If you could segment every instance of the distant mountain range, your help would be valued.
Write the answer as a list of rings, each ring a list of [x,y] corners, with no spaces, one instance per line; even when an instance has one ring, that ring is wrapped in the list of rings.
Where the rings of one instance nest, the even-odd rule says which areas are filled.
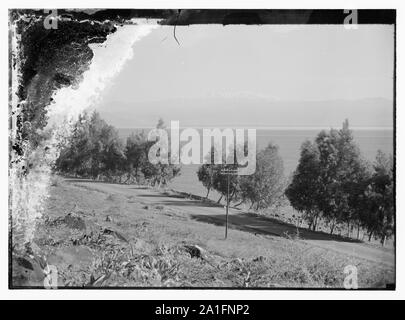
[[[122,128],[153,127],[161,116],[168,124],[172,120],[179,120],[181,127],[339,127],[347,117],[352,127],[393,127],[393,101],[382,98],[370,98],[355,100],[299,101],[283,101],[261,97],[256,97],[245,95],[239,96],[223,96],[194,99],[178,99],[130,103],[119,102],[105,103],[99,110],[101,116],[114,126]]]

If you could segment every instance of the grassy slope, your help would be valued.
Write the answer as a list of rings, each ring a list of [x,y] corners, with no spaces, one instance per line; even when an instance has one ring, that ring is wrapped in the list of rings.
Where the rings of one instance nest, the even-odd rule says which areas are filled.
[[[228,240],[224,240],[224,227],[196,221],[189,218],[188,214],[166,207],[145,205],[137,197],[113,195],[59,181],[51,190],[47,211],[38,225],[34,248],[49,262],[58,268],[60,286],[111,286],[152,287],[169,286],[192,287],[343,287],[344,267],[349,264],[358,266],[359,287],[385,287],[385,283],[394,283],[394,270],[384,266],[334,253],[321,248],[313,247],[296,239],[257,235],[237,230],[230,230]],[[203,250],[201,254],[193,252],[189,246],[196,245]],[[86,229],[80,230],[81,222],[85,223]],[[22,284],[15,279],[15,285]],[[70,213],[69,219],[64,218]]]

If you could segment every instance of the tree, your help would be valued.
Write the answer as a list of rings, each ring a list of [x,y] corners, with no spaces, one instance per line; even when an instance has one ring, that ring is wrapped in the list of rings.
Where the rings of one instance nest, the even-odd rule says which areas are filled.
[[[216,174],[217,173],[215,169],[214,160],[214,147],[212,147],[211,150],[205,157],[208,163],[204,164],[200,166],[197,172],[197,175],[199,180],[207,190],[206,198],[208,199],[209,194],[214,185],[215,178],[214,174]]]
[[[62,149],[59,157],[56,162],[56,168],[62,172],[87,177],[96,178],[103,174],[108,178],[120,175],[125,163],[125,156],[123,146],[117,131],[103,120],[97,112],[93,112],[91,116],[86,113],[80,115],[77,121],[74,125],[72,134],[66,146]]]
[[[342,129],[338,130],[330,130],[330,134],[324,133],[320,134],[316,140],[320,154],[320,185],[322,190],[318,205],[330,226],[330,233],[332,234],[336,225],[340,223],[346,223],[347,227],[348,236],[350,236],[350,225],[352,221],[356,219],[355,209],[351,204],[357,201],[358,194],[353,191],[361,180],[364,172],[364,163],[361,158],[359,148],[354,142],[352,131],[349,128],[348,120],[344,121]]]
[[[319,180],[318,189],[316,195],[316,204],[322,214],[322,216],[330,226],[330,233],[332,234],[337,223],[340,222],[342,213],[339,207],[340,204],[338,198],[343,198],[345,193],[342,193],[340,182],[338,178],[339,170],[344,169],[339,167],[339,152],[338,148],[339,140],[339,135],[337,130],[331,129],[329,133],[325,131],[321,131],[318,135],[315,140],[319,153]]]
[[[382,246],[384,245],[387,238],[393,235],[395,228],[394,196],[393,189],[393,161],[392,156],[388,156],[383,153],[384,152],[378,151],[374,165],[374,171],[370,180],[370,183],[367,189],[366,194],[369,206],[368,207],[368,214],[364,216],[364,221],[369,233],[369,241],[373,235],[380,237]]]
[[[106,173],[111,177],[115,175],[121,175],[123,171],[125,164],[126,159],[125,156],[123,144],[119,137],[118,132],[111,126],[106,126],[102,127],[99,138],[102,145],[101,160],[101,171]]]
[[[136,181],[139,181],[142,175],[142,171],[141,171],[147,160],[147,151],[150,147],[151,143],[147,141],[147,137],[145,135],[143,131],[136,134],[133,133],[127,138],[125,150],[126,162],[126,169],[128,174],[127,181],[128,181],[134,176]]]
[[[254,174],[240,177],[240,196],[244,202],[249,202],[251,206],[257,210],[267,208],[277,204],[280,200],[284,190],[284,186],[283,163],[281,158],[278,153],[278,147],[270,143],[265,149],[258,152],[256,158],[256,169]]]
[[[285,193],[293,208],[300,212],[304,212],[304,218],[308,223],[310,229],[316,230],[318,218],[321,213],[318,203],[319,197],[321,196],[319,186],[320,188],[320,177],[319,173],[320,167],[320,155],[317,146],[309,141],[305,141],[301,147],[301,152],[298,166],[293,175],[292,181],[285,191]]]
[[[371,177],[371,171],[367,162],[363,161],[362,160],[362,164],[359,168],[355,174],[353,174],[352,181],[346,183],[346,187],[349,194],[349,198],[348,198],[350,209],[351,207],[352,212],[350,216],[352,223],[356,226],[357,230],[357,239],[360,239],[360,229],[365,227],[365,218],[368,213],[368,199],[366,193]]]
[[[91,169],[91,151],[93,148],[91,140],[89,138],[89,117],[87,113],[79,114],[78,120],[73,125],[72,134],[66,145],[62,148],[55,165],[58,171],[65,173],[82,176],[90,173]]]
[[[234,161],[225,161],[225,157],[223,154],[223,164],[213,164],[214,152],[213,147],[207,157],[211,157],[211,163],[203,164],[199,169],[197,173],[199,180],[207,189],[207,197],[211,189],[216,190],[221,196],[218,202],[228,193],[228,177],[229,179],[229,201],[240,201],[237,205],[244,203],[250,203],[250,208],[254,208],[257,210],[267,208],[277,203],[280,199],[283,193],[284,183],[282,158],[278,155],[278,148],[270,143],[265,149],[258,152],[256,156],[256,170],[254,174],[246,176],[231,175],[229,176],[222,174],[222,169],[236,169],[238,165],[236,157],[236,150],[228,156],[234,157]],[[243,147],[246,155],[247,147],[246,143]]]
[[[304,212],[314,230],[319,216],[329,224],[331,235],[338,224],[346,223],[348,233],[350,237],[351,223],[356,220],[359,224],[360,213],[363,209],[362,204],[363,191],[367,181],[367,167],[361,158],[359,149],[354,141],[352,132],[347,119],[340,130],[332,129],[328,132],[322,130],[317,136],[313,145],[307,142],[302,146],[301,158],[292,182],[288,188],[286,193],[293,207],[299,211]]]
[[[226,198],[228,194],[228,178],[229,180],[229,202],[236,201],[239,199],[240,186],[239,184],[240,178],[236,174],[228,176],[222,173],[222,171],[228,169],[232,169],[237,170],[237,164],[224,164],[222,165],[215,165],[212,167],[213,173],[213,187],[221,196],[218,202],[224,197]]]
[[[236,150],[231,145],[231,153],[230,151],[227,159],[225,153],[221,153],[222,160],[222,164],[215,164],[215,147],[212,145],[210,152],[205,157],[207,163],[200,166],[197,172],[198,178],[207,189],[207,198],[211,189],[213,189],[219,193],[220,197],[217,202],[220,203],[223,197],[227,197],[228,193],[228,179],[229,181],[229,201],[238,201],[240,194],[240,178],[236,175],[227,175],[223,174],[223,170],[230,169],[237,170],[238,167],[236,154]],[[245,151],[248,145],[244,145]],[[220,152],[223,150],[216,150]]]
[[[180,166],[174,164],[168,163],[164,163],[160,162],[155,164],[151,163],[148,158],[148,153],[149,149],[155,142],[148,141],[147,147],[146,160],[143,162],[141,170],[147,180],[154,186],[164,186],[168,184],[172,179],[180,174],[181,170]],[[160,118],[156,127],[158,129],[167,130],[163,120]],[[168,159],[172,158],[170,150],[167,151],[159,149],[158,153],[163,152],[167,152]]]
[[[210,192],[214,182],[213,171],[213,170],[212,166],[208,164],[203,164],[205,165],[200,166],[197,172],[197,175],[199,180],[207,190],[206,198],[208,198]]]

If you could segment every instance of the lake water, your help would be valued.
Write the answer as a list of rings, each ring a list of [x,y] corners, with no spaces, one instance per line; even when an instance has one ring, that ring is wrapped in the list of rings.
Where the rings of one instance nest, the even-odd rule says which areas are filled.
[[[319,129],[307,129],[303,130],[289,129],[278,130],[271,129],[257,130],[257,149],[264,149],[270,141],[279,146],[279,152],[283,160],[284,166],[284,171],[286,176],[290,175],[295,169],[298,163],[301,144],[308,139],[313,140],[319,132]],[[374,161],[378,149],[386,153],[393,153],[393,130],[383,130],[359,129],[353,131],[354,138],[359,147],[364,158],[370,161]],[[184,192],[188,192],[205,197],[206,191],[198,180],[196,173],[198,169],[199,165],[182,165],[181,174],[172,181],[171,186],[173,189]],[[126,138],[132,132],[138,130],[134,129],[119,129],[119,133],[122,138]]]

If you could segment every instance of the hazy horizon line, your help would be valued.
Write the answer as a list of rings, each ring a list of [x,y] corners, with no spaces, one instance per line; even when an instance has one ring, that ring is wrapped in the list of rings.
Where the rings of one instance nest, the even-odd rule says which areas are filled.
[[[320,98],[306,99],[297,99],[291,98],[287,99],[267,97],[262,96],[253,94],[249,96],[240,96],[236,93],[233,95],[210,95],[190,97],[175,97],[159,98],[143,99],[135,101],[136,102],[131,101],[115,100],[109,102],[112,103],[128,104],[135,103],[163,103],[174,100],[179,101],[199,100],[204,99],[228,99],[241,98],[262,100],[266,100],[269,102],[285,103],[286,102],[304,102],[302,103],[321,102],[341,101],[350,102],[357,102],[363,100],[386,100],[392,102],[394,101],[393,97],[371,96],[353,98],[335,97],[327,99]]]
[[[252,126],[221,126],[185,126],[184,127],[180,126],[179,129],[193,128],[200,129],[211,129],[218,128],[222,129],[226,128],[237,129],[247,129],[268,130],[322,130],[324,129],[339,128],[342,126],[317,126],[319,127],[311,126],[262,126],[258,127]],[[348,128],[354,130],[364,130],[393,131],[395,127],[389,126],[391,127],[383,126],[378,127],[358,126],[354,126]],[[156,127],[154,126],[138,126],[136,127],[117,127],[117,129],[131,129],[129,130],[138,129],[151,129]],[[168,125],[167,128],[171,128]]]

